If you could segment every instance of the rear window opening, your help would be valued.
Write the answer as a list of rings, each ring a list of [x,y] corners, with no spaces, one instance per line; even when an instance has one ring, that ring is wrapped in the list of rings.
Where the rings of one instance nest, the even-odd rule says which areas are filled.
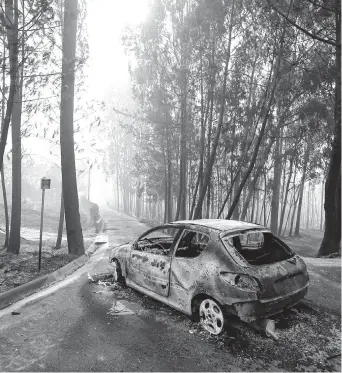
[[[281,241],[270,233],[257,231],[259,232],[248,232],[234,236],[227,237],[223,237],[223,242],[227,245],[234,248],[249,264],[258,265],[270,264],[286,260],[290,258],[295,254]]]

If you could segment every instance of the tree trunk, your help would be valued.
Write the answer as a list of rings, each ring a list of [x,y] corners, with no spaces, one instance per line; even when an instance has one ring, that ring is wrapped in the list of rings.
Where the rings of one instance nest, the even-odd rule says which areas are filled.
[[[3,19],[4,25],[6,29],[8,44],[9,51],[10,71],[10,84],[9,93],[6,106],[6,111],[4,119],[2,124],[2,128],[0,140],[0,169],[4,168],[3,167],[3,161],[5,149],[7,141],[8,131],[13,109],[14,99],[16,88],[16,82],[18,66],[18,1],[14,0],[14,6],[13,4],[13,0],[5,0],[5,16]]]
[[[335,66],[336,70],[334,119],[335,117],[334,140],[333,138],[329,167],[325,185],[325,201],[324,205],[325,213],[325,230],[324,235],[318,254],[319,257],[328,255],[334,253],[338,253],[340,249],[341,231],[340,223],[341,221],[341,199],[338,193],[340,186],[338,185],[341,171],[341,85],[341,11],[340,0],[336,0],[335,3],[336,9],[335,13],[336,33],[336,47]]]
[[[201,81],[200,89],[201,97],[201,119],[200,142],[200,146],[199,155],[200,161],[197,180],[196,183],[194,193],[190,210],[190,219],[192,219],[196,201],[198,190],[203,190],[203,174],[204,158],[205,136],[205,129],[206,119],[204,113],[204,103],[203,80],[203,66],[202,47],[200,53],[200,59]],[[207,106],[209,109],[209,102]],[[208,99],[209,97],[211,95],[208,95]]]
[[[2,167],[0,172],[1,176],[1,180],[3,197],[4,206],[5,222],[5,238],[4,247],[6,248],[8,247],[9,239],[9,220],[8,205],[6,188],[5,179],[4,167]],[[6,64],[6,49],[5,44],[4,42],[3,54],[2,77],[2,109],[1,128],[1,132],[2,130],[4,121],[5,111],[5,86],[6,70],[5,72]]]
[[[309,182],[308,184],[307,197],[306,210],[307,208],[306,215],[307,215],[306,218],[306,229],[310,228],[309,227],[310,213],[310,184]],[[312,211],[311,211],[312,214],[314,212]]]
[[[12,201],[11,218],[9,243],[7,251],[18,255],[20,248],[21,212],[21,116],[22,106],[21,104],[22,100],[21,87],[19,87],[16,92],[15,97],[15,101],[13,106],[12,121]]]
[[[282,158],[281,160],[282,146],[282,142],[281,138],[282,132],[277,130],[276,139],[276,143],[274,153],[274,175],[272,188],[271,211],[271,217],[270,228],[272,233],[277,234],[278,232],[278,226],[279,204],[280,188],[281,176]]]
[[[298,207],[298,202],[300,194],[300,186],[298,187],[297,196],[296,195],[295,185],[294,187],[294,194],[293,198],[294,198],[293,212],[292,214],[290,227],[289,234],[290,238],[292,236],[294,221],[296,213],[297,205]]]
[[[284,219],[287,202],[288,195],[290,183],[292,175],[293,169],[293,164],[294,160],[292,157],[290,160],[290,167],[288,179],[286,185],[285,194],[283,199],[283,203],[281,211],[280,221],[279,224],[278,235],[281,235],[282,228]]]
[[[321,197],[320,214],[320,230],[323,230],[323,219],[324,203],[324,182],[322,179],[321,188]]]
[[[62,67],[61,98],[60,132],[62,179],[66,226],[68,245],[68,250],[70,254],[80,255],[84,254],[84,244],[81,224],[80,219],[76,174],[74,145],[74,133],[73,122],[74,100],[75,66],[76,39],[77,29],[77,0],[65,0],[64,5],[64,19],[62,52],[63,56]]]
[[[267,106],[264,111],[264,116],[260,132],[255,145],[254,151],[252,155],[250,163],[244,176],[235,195],[227,214],[226,219],[230,219],[239,201],[240,196],[245,184],[249,177],[249,176],[253,169],[258,153],[261,142],[265,131],[266,125],[271,107],[273,103],[274,97],[279,75],[280,65],[283,49],[285,34],[286,26],[284,22],[279,44],[279,49],[277,52],[277,57],[274,70],[273,75],[271,86],[271,91],[268,97],[268,102]],[[272,73],[272,69],[271,68],[270,77]]]
[[[309,136],[307,143],[307,146],[304,158],[303,172],[300,186],[299,197],[296,225],[294,235],[299,237],[300,229],[301,212],[302,206],[303,196],[305,179],[306,177],[306,173],[309,157],[311,145],[311,140]]]
[[[21,238],[20,234],[21,230],[21,156],[22,158],[21,149],[21,127],[22,107],[23,85],[24,54],[25,38],[24,32],[23,30],[21,41],[21,67],[17,69],[17,88],[15,93],[13,106],[11,126],[12,130],[12,200],[11,217],[9,243],[6,251],[15,254],[19,254]],[[15,8],[18,8],[17,0],[14,1]],[[25,21],[25,17],[23,17],[23,24]]]
[[[233,26],[234,9],[235,5],[233,0],[232,7],[230,16],[229,27],[229,34],[225,66],[223,83],[222,92],[221,104],[220,109],[219,120],[213,145],[204,176],[203,183],[203,188],[201,191],[194,213],[194,219],[200,218],[202,210],[202,206],[208,186],[210,182],[213,167],[216,156],[216,152],[220,136],[223,123],[225,109],[226,93],[226,89],[228,73],[228,69],[231,53],[232,30]]]
[[[58,234],[56,242],[55,249],[55,250],[59,250],[60,249],[62,240],[64,223],[64,203],[63,194],[61,191],[60,213],[59,219]]]
[[[271,149],[274,142],[274,140],[270,139],[270,141],[266,147],[266,148],[263,153],[262,159],[261,159],[259,164],[255,171],[253,180],[252,180],[251,184],[251,188],[250,188],[243,207],[241,214],[241,220],[244,220],[246,217],[247,211],[252,195],[253,192],[266,162]]]

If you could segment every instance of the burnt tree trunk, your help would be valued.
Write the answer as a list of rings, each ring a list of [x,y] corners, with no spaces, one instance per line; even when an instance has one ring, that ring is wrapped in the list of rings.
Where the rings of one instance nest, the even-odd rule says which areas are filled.
[[[61,244],[62,240],[64,223],[64,212],[65,214],[64,207],[64,203],[63,194],[61,191],[60,213],[59,220],[58,233],[56,242],[55,249],[58,250],[61,248]]]
[[[294,160],[292,157],[290,160],[290,166],[288,179],[286,184],[285,193],[283,198],[283,202],[281,212],[279,226],[278,231],[278,235],[281,235],[282,228],[284,220],[286,207],[287,205],[287,201],[290,183],[292,176],[293,168],[293,164]]]
[[[74,105],[75,64],[76,52],[77,12],[77,0],[65,0],[64,7],[64,17],[62,55],[63,55],[62,66],[61,96],[60,135],[61,155],[62,177],[62,191],[64,199],[66,227],[69,253],[79,255],[84,254],[84,245],[82,229],[80,221],[79,204],[77,186],[74,147],[74,127],[73,123]]]
[[[21,238],[20,234],[21,230],[21,159],[22,155],[21,146],[21,128],[22,106],[22,101],[24,58],[24,48],[25,38],[24,31],[22,31],[21,44],[21,68],[18,65],[16,82],[17,86],[14,98],[11,126],[12,130],[11,132],[12,136],[12,200],[11,217],[9,241],[7,251],[19,255]],[[18,9],[18,2],[15,0],[14,3],[15,8]],[[23,25],[26,19],[23,16]]]
[[[282,142],[281,138],[282,132],[278,130],[276,136],[277,136],[276,141],[274,152],[274,174],[272,188],[271,211],[271,217],[270,228],[272,233],[277,234],[278,230],[279,207],[280,187],[281,179],[282,157],[281,152],[282,154]]]
[[[336,76],[335,89],[335,99],[334,116],[335,120],[334,137],[332,145],[329,167],[325,185],[325,201],[324,205],[325,215],[325,227],[324,236],[317,256],[324,256],[340,252],[341,228],[340,224],[341,220],[341,199],[339,194],[340,186],[339,184],[341,171],[341,9],[340,0],[335,0],[335,7],[336,40],[335,61]]]
[[[308,138],[306,151],[305,152],[304,159],[303,172],[300,186],[299,195],[299,200],[298,204],[297,217],[295,230],[294,235],[299,237],[300,229],[301,212],[302,206],[304,189],[304,185],[306,176],[306,172],[309,158],[311,144],[311,140],[312,139]]]

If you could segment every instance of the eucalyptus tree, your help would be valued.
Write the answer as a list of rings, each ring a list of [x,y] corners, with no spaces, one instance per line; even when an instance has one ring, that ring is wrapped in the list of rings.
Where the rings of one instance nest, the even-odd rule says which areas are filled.
[[[332,134],[330,160],[325,187],[325,231],[323,240],[318,253],[319,256],[328,255],[339,251],[341,236],[341,212],[340,193],[341,173],[340,169],[341,161],[341,55],[341,3],[339,0],[329,1],[322,0],[322,1],[300,0],[296,1],[296,6],[291,14],[285,14],[283,10],[283,4],[273,0],[268,0],[271,7],[293,27],[301,31],[304,35],[329,47],[334,58],[334,68],[333,72],[334,78],[334,126]],[[328,70],[329,62],[327,62],[326,70]]]
[[[62,60],[61,98],[60,125],[61,164],[62,170],[62,182],[66,227],[69,253],[80,255],[84,253],[84,243],[80,218],[76,174],[74,140],[74,124],[73,120],[74,112],[74,94],[75,72],[76,43],[77,29],[77,0],[65,0],[64,5],[63,31]]]

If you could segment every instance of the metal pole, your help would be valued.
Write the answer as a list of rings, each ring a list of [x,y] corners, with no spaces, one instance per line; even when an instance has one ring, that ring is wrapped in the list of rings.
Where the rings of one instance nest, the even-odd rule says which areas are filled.
[[[45,189],[42,189],[42,198],[41,215],[40,233],[39,251],[39,252],[38,271],[40,271],[41,265],[41,258],[42,244],[42,240],[43,222],[44,204],[45,193]]]

